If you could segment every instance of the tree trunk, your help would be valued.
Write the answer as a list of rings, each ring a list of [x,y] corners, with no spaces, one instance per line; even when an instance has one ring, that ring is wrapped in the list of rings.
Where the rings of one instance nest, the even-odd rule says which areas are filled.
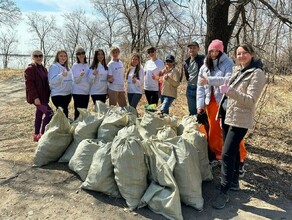
[[[228,16],[230,4],[230,0],[206,0],[207,22],[207,32],[205,40],[205,50],[207,55],[207,50],[208,46],[212,40],[217,39],[222,40],[224,45],[224,50],[227,51],[228,42],[230,37],[230,29],[228,23]]]

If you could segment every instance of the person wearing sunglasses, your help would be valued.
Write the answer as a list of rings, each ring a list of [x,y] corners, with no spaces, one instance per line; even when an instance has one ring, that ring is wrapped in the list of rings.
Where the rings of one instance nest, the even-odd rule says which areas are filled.
[[[83,108],[87,109],[89,101],[89,94],[90,86],[88,74],[89,72],[89,66],[87,62],[86,57],[85,51],[81,46],[77,46],[75,52],[76,57],[76,61],[71,68],[72,76],[73,76],[72,93],[73,98],[74,102],[74,120],[78,119],[80,112],[79,114],[78,108]]]
[[[144,68],[144,72],[145,76],[144,79],[144,88],[145,94],[148,104],[149,105],[154,104],[158,105],[159,93],[159,84],[158,80],[156,80],[158,76],[159,77],[161,70],[165,69],[164,68],[164,62],[160,59],[157,56],[156,48],[154,47],[149,47],[147,50],[148,55],[150,59],[145,63]]]
[[[50,93],[50,89],[48,79],[48,73],[46,68],[42,65],[43,59],[43,53],[39,50],[35,50],[32,54],[32,63],[28,65],[28,66],[24,72],[26,91],[26,99],[29,104],[34,104],[36,107],[35,117],[34,124],[34,130],[33,141],[38,141],[43,133],[45,132],[45,126],[50,122],[53,112],[48,103],[49,103]]]
[[[160,110],[162,115],[163,114],[169,114],[169,109],[172,103],[177,97],[177,89],[180,84],[180,81],[181,75],[177,69],[175,67],[175,57],[172,55],[167,55],[165,60],[166,64],[164,69],[161,72],[161,76],[160,78],[162,82],[161,97],[161,102],[162,104]]]
[[[49,83],[51,91],[51,95],[52,101],[55,107],[57,108],[62,107],[63,111],[67,118],[68,118],[68,107],[72,97],[71,93],[72,89],[72,74],[69,70],[68,56],[66,51],[62,49],[61,49],[59,50],[58,50],[55,56],[54,63],[50,66],[49,71]]]

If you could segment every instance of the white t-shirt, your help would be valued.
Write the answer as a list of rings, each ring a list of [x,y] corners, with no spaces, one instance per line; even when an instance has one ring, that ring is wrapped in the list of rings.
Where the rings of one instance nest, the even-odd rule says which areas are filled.
[[[107,78],[108,74],[108,70],[105,70],[104,66],[100,63],[99,62],[97,69],[98,73],[95,77],[95,75],[93,75],[94,71],[94,69],[89,69],[89,78],[91,86],[90,91],[90,95],[102,95],[107,94],[108,83]]]
[[[114,76],[113,77],[113,82],[108,84],[108,88],[114,91],[124,91],[124,67],[123,63],[119,60],[120,61],[115,61],[111,60],[108,64],[108,75]]]
[[[157,91],[159,90],[158,81],[153,79],[152,78],[152,74],[154,74],[157,76],[159,76],[159,72],[164,68],[164,62],[160,59],[156,59],[155,61],[149,60],[145,63],[144,70],[145,74],[144,83],[144,89],[147,90],[153,91]]]
[[[90,86],[88,76],[89,66],[86,62],[86,64],[78,63],[74,63],[71,69],[71,70],[73,77],[72,94],[86,95],[90,94],[89,93]],[[82,76],[80,76],[80,74],[82,71],[82,70],[86,73]]]
[[[128,82],[127,92],[130,93],[135,93],[142,94],[143,90],[144,80],[144,71],[141,65],[139,73],[139,81],[136,77],[136,83],[133,83],[132,80],[134,75],[135,67],[131,67],[128,77],[127,84]]]

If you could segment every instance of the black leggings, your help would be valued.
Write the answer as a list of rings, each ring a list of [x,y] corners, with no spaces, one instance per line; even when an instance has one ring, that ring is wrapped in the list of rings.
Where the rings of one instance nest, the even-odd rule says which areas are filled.
[[[99,95],[91,95],[92,100],[94,105],[95,105],[97,100],[98,100],[104,103],[106,102],[106,98],[107,94],[101,94]]]
[[[89,100],[89,95],[83,95],[77,94],[73,94],[74,106],[74,120],[76,120],[79,116],[80,113],[79,112],[77,108],[83,108],[87,109]]]
[[[68,118],[68,107],[71,100],[72,95],[70,93],[69,95],[63,96],[58,95],[56,96],[52,96],[52,101],[56,108],[62,107],[63,111],[67,118]]]
[[[147,101],[150,106],[150,104],[154,104],[158,105],[158,102],[159,98],[158,91],[155,91],[145,90],[145,94]]]
[[[230,126],[224,123],[225,119],[225,115],[223,113],[222,122],[222,127],[223,137],[224,143],[222,151],[222,156],[221,177],[222,175],[221,184],[221,190],[225,193],[227,192],[230,187],[231,182],[237,183],[239,178],[240,153],[239,149],[240,147],[240,143],[246,134],[248,130],[249,129],[231,126]]]

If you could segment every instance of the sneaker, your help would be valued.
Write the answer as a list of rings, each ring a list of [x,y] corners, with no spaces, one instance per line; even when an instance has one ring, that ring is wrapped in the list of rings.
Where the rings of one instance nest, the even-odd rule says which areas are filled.
[[[232,191],[240,191],[241,190],[240,187],[239,183],[234,183],[232,182],[229,189]],[[217,190],[221,190],[221,184],[218,184],[216,187]]]
[[[243,162],[240,163],[239,172],[239,177],[242,178],[243,178],[246,172],[245,167]]]
[[[42,136],[42,134],[38,134],[38,141]]]
[[[220,192],[215,199],[212,204],[212,207],[218,209],[223,209],[229,201],[229,197],[228,195],[221,192]]]
[[[34,134],[33,136],[33,140],[34,142],[38,142],[41,137],[41,134]]]
[[[34,142],[38,142],[39,138],[38,139],[39,134],[34,134],[33,136],[33,140]]]
[[[240,187],[239,182],[236,183],[232,182],[230,186],[230,190],[233,191],[240,191]]]

